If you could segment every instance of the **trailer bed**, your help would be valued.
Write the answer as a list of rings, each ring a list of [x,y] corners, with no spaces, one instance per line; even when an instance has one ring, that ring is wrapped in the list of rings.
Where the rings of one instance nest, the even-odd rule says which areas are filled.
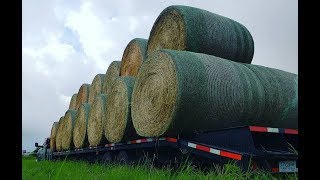
[[[98,159],[103,162],[119,161],[124,160],[125,163],[139,161],[144,154],[149,153],[157,162],[166,163],[180,163],[186,155],[192,162],[209,165],[216,164],[222,164],[230,162],[234,162],[240,166],[243,170],[254,170],[258,168],[266,170],[273,173],[290,172],[298,172],[297,163],[298,155],[297,151],[298,143],[298,130],[255,126],[243,126],[217,130],[196,134],[189,136],[149,138],[137,139],[122,143],[106,144],[103,146],[90,147],[65,151],[49,153],[49,159],[60,159],[67,156],[72,157],[91,157],[91,159]]]

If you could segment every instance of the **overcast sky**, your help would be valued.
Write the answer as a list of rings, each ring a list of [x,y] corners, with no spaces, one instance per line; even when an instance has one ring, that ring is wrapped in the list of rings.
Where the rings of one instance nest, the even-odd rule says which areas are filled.
[[[255,45],[255,50],[252,64],[262,65],[283,70],[297,74],[298,68],[298,0],[292,0],[182,0],[161,0],[157,1],[143,0],[116,0],[110,1],[100,0],[46,0],[42,1],[36,0],[23,0],[22,35],[22,72],[23,76],[22,89],[23,102],[22,111],[22,149],[33,150],[35,142],[43,143],[45,137],[49,137],[52,124],[63,116],[68,107],[72,94],[77,92],[82,83],[90,83],[96,74],[105,73],[110,63],[115,60],[121,60],[124,49],[129,41],[136,37],[147,38],[154,22],[163,9],[171,5],[188,5],[204,9],[228,17],[241,23],[251,32]]]

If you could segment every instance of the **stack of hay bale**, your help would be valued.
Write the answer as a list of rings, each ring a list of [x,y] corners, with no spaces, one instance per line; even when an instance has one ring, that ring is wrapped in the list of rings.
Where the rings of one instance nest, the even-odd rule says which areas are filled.
[[[254,52],[254,42],[252,36],[245,26],[231,19],[197,8],[185,6],[170,6],[162,11],[156,20],[151,30],[149,39],[136,38],[130,41],[124,51],[121,61],[113,61],[109,66],[105,74],[99,74],[95,76],[91,84],[83,84],[77,93],[72,96],[69,109],[59,121],[54,123],[51,132],[51,149],[59,151],[73,148],[80,148],[127,141],[141,137],[157,137],[167,135],[185,135],[218,129],[238,126],[251,125],[290,128],[297,128],[297,75],[276,69],[251,64]]]

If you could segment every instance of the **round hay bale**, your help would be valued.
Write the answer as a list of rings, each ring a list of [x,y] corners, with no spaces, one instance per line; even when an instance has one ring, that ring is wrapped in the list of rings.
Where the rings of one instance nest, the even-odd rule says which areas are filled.
[[[70,101],[69,108],[70,109],[71,109],[75,110],[76,108],[76,104],[77,94],[73,94]]]
[[[120,72],[120,68],[121,62],[119,61],[113,61],[109,66],[106,72],[106,74],[103,90],[102,94],[104,94],[108,95],[110,93],[111,85],[114,79],[118,77],[119,77]]]
[[[141,65],[144,61],[146,57],[146,55],[147,39],[136,38],[132,40],[131,40],[127,46],[126,47],[123,54],[120,69],[120,76],[131,76],[135,77],[138,73],[138,71]]]
[[[61,144],[62,140],[62,136],[63,128],[62,123],[63,125],[64,116],[60,117],[59,121],[59,125],[57,131],[55,142],[56,143],[55,147],[57,151],[61,151],[62,150],[61,146],[62,142]]]
[[[96,95],[101,94],[103,89],[103,85],[105,81],[105,74],[97,74],[94,78],[90,86],[89,96],[88,101],[89,104],[92,104],[95,99]]]
[[[90,108],[90,104],[88,103],[83,103],[79,108],[77,112],[73,133],[73,140],[75,148],[81,148],[86,146],[87,144],[88,146],[87,128],[89,114]]]
[[[59,125],[59,122],[54,122],[52,126],[52,127],[50,135],[50,149],[51,151],[55,151],[56,149],[56,136]]]
[[[156,50],[163,49],[184,50],[212,55],[239,62],[251,63],[254,52],[254,41],[249,31],[241,24],[231,19],[210,12],[205,10],[187,6],[173,5],[175,6],[170,6],[163,10],[156,20],[151,30],[147,47],[147,55],[149,55]]]
[[[73,110],[69,109],[65,114],[63,123],[62,124],[63,127],[62,136],[61,146],[62,150],[68,150],[72,148],[73,148],[73,133],[74,123],[76,116],[76,110]]]
[[[111,91],[108,97],[106,104],[106,116],[105,131],[105,135],[107,139],[110,143],[117,143],[123,140],[125,141],[130,140],[137,137],[137,135],[133,126],[131,118],[131,96],[135,78],[128,76],[120,77],[114,80]]]
[[[159,136],[164,134],[169,135],[188,134],[238,126],[251,125],[271,127],[290,128],[297,128],[297,115],[291,116],[289,114],[296,111],[297,75],[288,72],[256,65],[239,63],[213,56],[185,51],[165,50],[160,50],[151,55],[141,67],[135,82],[132,97],[132,106],[131,111],[133,124],[138,134],[142,136],[152,137]]]
[[[90,84],[82,84],[80,88],[79,89],[77,96],[76,103],[76,110],[78,110],[80,106],[84,103],[88,103],[89,94],[90,88]]]
[[[91,106],[89,113],[88,125],[87,129],[88,139],[90,146],[97,146],[103,143],[107,143],[105,136],[104,137],[105,111],[105,106],[107,98],[108,97],[104,94],[100,94],[96,96],[95,100]]]

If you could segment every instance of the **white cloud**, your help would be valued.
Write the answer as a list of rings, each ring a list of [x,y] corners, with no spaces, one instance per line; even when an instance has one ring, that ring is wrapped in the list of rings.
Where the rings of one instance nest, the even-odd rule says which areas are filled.
[[[28,47],[30,46],[23,47],[23,53],[25,53],[35,59],[41,59],[48,55],[53,57],[53,59],[59,62],[64,62],[67,58],[69,56],[74,53],[75,53],[75,51],[72,46],[69,45],[64,43],[59,42],[59,39],[60,35],[58,34],[46,33],[44,30],[44,34],[41,36],[43,37],[46,44],[42,47],[38,48],[39,47]]]
[[[109,40],[106,36],[106,31],[104,30],[104,26],[101,20],[92,12],[91,3],[86,1],[81,7],[79,12],[72,11],[67,14],[65,26],[73,30],[79,34],[80,38],[79,40],[83,47],[85,54],[90,58],[96,62],[98,67],[106,67],[108,63],[104,60],[103,53],[107,50],[114,47],[114,42]]]
[[[137,19],[134,17],[130,17],[128,18],[129,22],[129,31],[132,35],[138,27],[139,23],[138,24],[138,19]]]
[[[49,70],[46,64],[41,61],[36,61],[35,64],[36,70],[41,73],[45,75],[49,75]]]
[[[69,106],[70,102],[72,96],[68,96],[61,94],[60,93],[59,97],[62,102],[67,106]]]
[[[135,10],[135,6],[132,7],[122,6],[121,10],[112,8],[114,7],[103,4],[94,4],[85,0],[78,11],[70,10],[65,17],[64,26],[71,29],[79,35],[79,40],[87,57],[96,64],[98,71],[106,71],[108,65],[115,60],[121,60],[124,49],[131,39],[138,37],[145,38],[147,39],[149,35],[149,29],[151,29],[154,19],[153,19],[146,15],[137,15],[133,13]],[[105,11],[101,11],[101,7],[105,7]],[[126,10],[126,13],[122,13]]]

